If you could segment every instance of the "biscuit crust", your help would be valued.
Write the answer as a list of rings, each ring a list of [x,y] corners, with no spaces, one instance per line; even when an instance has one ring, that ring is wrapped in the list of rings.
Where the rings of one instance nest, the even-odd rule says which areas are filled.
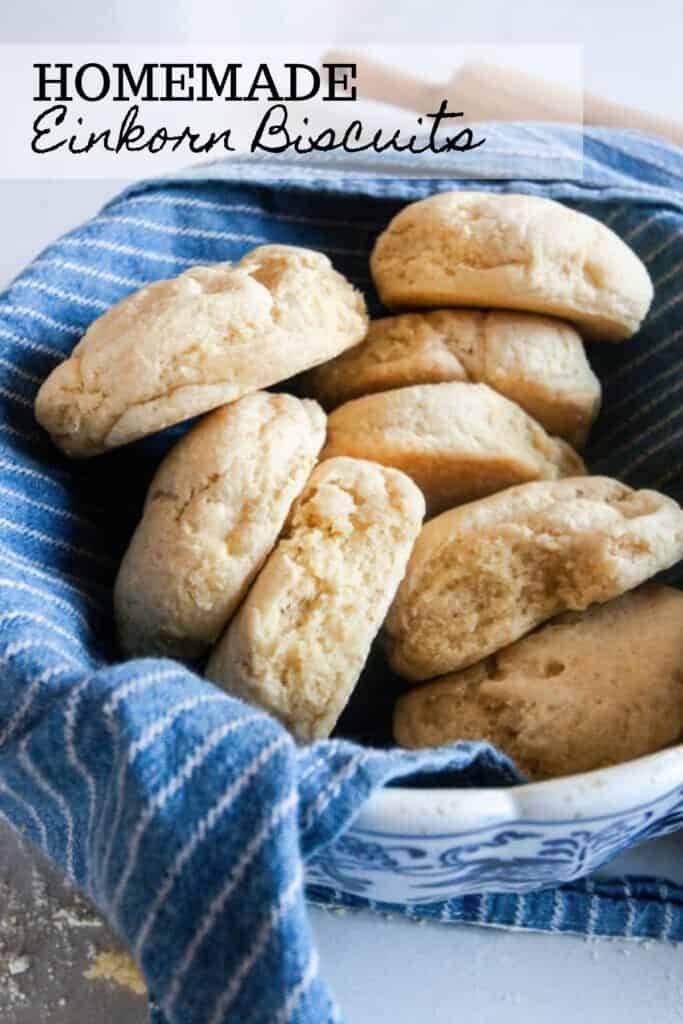
[[[342,455],[368,459],[399,469],[409,475],[424,492],[429,515],[527,481],[581,475],[584,471],[583,461],[566,442],[551,437],[518,406],[487,386],[453,382],[433,385],[418,385],[363,397],[340,406],[329,416],[327,441],[321,459]]]
[[[520,406],[550,433],[563,438],[575,447],[582,447],[600,407],[601,387],[589,364],[581,337],[571,325],[555,318],[533,314],[465,309],[446,309],[420,313],[412,313],[372,320],[364,342],[306,373],[305,391],[328,409],[365,395],[412,385],[462,381],[485,383]]]
[[[424,501],[418,489],[405,474],[365,461],[339,457],[318,465],[293,508],[284,533],[209,661],[206,676],[233,694],[263,707],[281,719],[304,742],[329,735],[356,682],[400,580],[424,513]]]
[[[418,537],[405,575],[385,622],[387,654],[394,670],[409,679],[429,679],[473,664],[516,640],[551,617],[565,611],[580,611],[616,597],[676,563],[683,555],[683,512],[672,499],[651,490],[636,491],[605,476],[529,483],[444,513],[426,524]]]
[[[142,517],[121,564],[114,591],[114,605],[120,641],[125,653],[134,656],[199,657],[218,638],[276,541],[292,503],[305,484],[325,438],[325,416],[317,403],[288,395],[256,392],[207,414],[167,455],[151,483]]]
[[[65,454],[86,458],[127,443],[281,381],[334,356],[362,339],[368,325],[364,299],[321,253],[309,249],[267,244],[251,251],[236,264],[226,263],[195,267],[170,280],[156,282],[123,299],[92,324],[69,358],[56,367],[38,391],[35,407],[37,419]]]
[[[580,613],[567,613],[465,671],[448,675],[399,699],[395,712],[394,730],[397,743],[408,748],[421,748],[461,740],[487,740],[504,750],[531,779],[543,779],[596,769],[654,752],[681,738],[683,726],[683,593],[671,587],[646,585],[615,600]]]
[[[636,333],[652,302],[653,288],[647,270],[638,257],[616,234],[600,222],[550,199],[526,195],[457,191],[438,194],[405,207],[378,238],[371,255],[371,271],[383,303],[391,309],[447,305],[503,308],[554,315],[575,323],[586,337],[619,342]]]

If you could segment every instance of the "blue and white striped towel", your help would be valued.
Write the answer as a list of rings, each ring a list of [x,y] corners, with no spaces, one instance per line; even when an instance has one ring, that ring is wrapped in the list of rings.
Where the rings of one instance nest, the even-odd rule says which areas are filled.
[[[110,591],[115,568],[138,516],[146,483],[181,427],[86,463],[70,463],[56,452],[33,420],[32,405],[38,385],[98,314],[130,290],[196,263],[237,258],[253,245],[273,240],[321,248],[375,302],[366,260],[374,237],[404,202],[453,185],[449,180],[409,180],[398,165],[390,178],[370,179],[331,162],[265,165],[237,160],[129,189],[89,223],[51,245],[0,297],[0,665],[0,813],[65,870],[94,900],[135,953],[150,986],[152,1020],[171,1024],[322,1022],[339,1018],[317,968],[304,901],[303,863],[345,828],[375,787],[414,772],[448,771],[455,783],[483,777],[502,784],[516,778],[507,760],[484,745],[464,744],[422,755],[369,749],[338,740],[298,750],[275,720],[219,693],[188,668],[172,661],[140,660],[117,664]],[[558,177],[541,184],[532,180],[533,140],[550,134],[560,155],[572,145],[571,135],[563,130],[492,126],[496,149],[477,151],[475,187],[506,165],[509,177],[485,187],[555,196],[611,224],[645,259],[657,284],[657,302],[639,338],[628,346],[594,346],[590,353],[605,385],[606,406],[587,457],[594,468],[683,497],[683,404],[681,400],[681,272],[683,268],[683,165],[680,151],[634,135],[592,131],[585,136],[583,178]],[[630,934],[683,939],[683,890],[652,881],[583,882],[527,897],[521,922],[512,896],[473,897],[411,911],[411,915],[540,928],[559,918],[566,930],[623,934],[626,897]]]

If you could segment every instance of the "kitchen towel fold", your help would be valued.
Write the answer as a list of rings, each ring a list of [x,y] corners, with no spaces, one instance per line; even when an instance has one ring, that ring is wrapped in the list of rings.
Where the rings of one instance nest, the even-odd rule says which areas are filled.
[[[320,247],[373,300],[367,258],[374,238],[405,201],[455,186],[432,161],[429,181],[408,177],[406,166],[391,165],[391,176],[366,177],[355,163],[234,160],[130,188],[87,224],[52,244],[0,296],[0,659],[0,813],[55,861],[95,902],[134,952],[149,985],[150,1019],[160,1024],[320,1023],[340,1018],[318,970],[305,908],[305,863],[346,828],[375,788],[416,773],[447,773],[452,784],[509,783],[519,778],[507,759],[484,744],[461,744],[422,754],[375,750],[337,739],[299,749],[274,719],[218,692],[188,667],[164,659],[118,662],[110,602],[113,576],[157,461],[183,427],[88,462],[70,463],[53,448],[32,417],[33,398],[41,381],[74,345],[89,323],[119,298],[151,280],[172,276],[191,264],[237,258],[251,246],[271,241]],[[604,383],[606,408],[587,456],[592,469],[617,475],[630,484],[656,486],[683,500],[683,404],[680,389],[683,234],[683,155],[675,149],[631,133],[585,132],[581,174],[535,181],[534,143],[566,155],[577,140],[567,128],[490,126],[496,157],[482,149],[471,162],[472,178],[456,185],[554,196],[605,221],[634,247],[649,266],[658,291],[655,306],[639,338],[627,346],[594,345],[590,354]],[[652,880],[631,878],[606,882],[580,880],[556,890],[527,895],[520,914],[519,897],[490,894],[410,909],[411,916],[548,930],[683,939],[683,889]],[[309,898],[360,907],[368,902],[312,886]],[[501,165],[508,168],[506,180],[487,180]]]

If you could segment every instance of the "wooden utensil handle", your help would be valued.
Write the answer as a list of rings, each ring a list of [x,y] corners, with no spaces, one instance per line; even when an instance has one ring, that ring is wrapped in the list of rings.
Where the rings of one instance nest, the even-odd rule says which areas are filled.
[[[617,127],[636,130],[664,138],[683,147],[683,122],[666,118],[614,102],[590,93],[578,93],[527,73],[484,62],[466,62],[446,85],[439,85],[353,51],[332,51],[324,57],[324,61],[356,64],[358,96],[421,113],[428,113],[437,109],[442,99],[447,98],[452,110],[463,110],[467,121],[542,121]]]

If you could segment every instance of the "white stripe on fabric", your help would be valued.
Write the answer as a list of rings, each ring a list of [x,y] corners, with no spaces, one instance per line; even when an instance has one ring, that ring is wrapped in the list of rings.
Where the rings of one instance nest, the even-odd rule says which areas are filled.
[[[11,498],[22,502],[27,505],[60,517],[89,528],[94,528],[93,524],[83,517],[67,509],[63,508],[43,502],[0,484],[0,492]]]
[[[297,862],[295,874],[259,931],[250,951],[242,960],[233,974],[229,984],[217,1001],[214,1011],[208,1024],[221,1024],[230,1007],[238,996],[243,984],[265,949],[274,931],[295,903],[302,889],[303,873],[301,863]]]
[[[593,937],[596,933],[596,927],[600,910],[600,902],[599,898],[595,892],[595,885],[590,879],[586,883],[586,891],[590,898],[589,903],[589,909],[586,932],[587,937]]]
[[[183,670],[177,666],[173,668],[155,669],[148,673],[134,678],[116,687],[103,709],[103,719],[112,743],[112,754],[111,763],[116,764],[121,758],[121,744],[120,731],[113,716],[119,705],[134,695],[174,678],[180,678]],[[109,863],[116,838],[115,830],[108,825],[108,838],[107,847],[102,862],[99,881],[101,889],[104,880],[107,876]],[[120,795],[112,784],[106,790],[101,816],[102,822],[107,822],[107,815],[112,802],[116,797],[116,818],[120,818],[118,803]]]
[[[130,747],[126,758],[121,760],[115,788],[116,800],[113,820],[108,827],[109,837],[106,850],[102,862],[101,880],[106,880],[109,872],[109,865],[124,808],[125,779],[128,769],[139,753],[143,752],[182,714],[204,704],[225,700],[223,693],[198,696],[181,702],[150,725]]]
[[[79,620],[88,630],[92,627],[87,617],[77,608],[72,603],[49,592],[33,586],[30,584],[15,579],[0,577],[0,588],[10,589],[16,591],[21,591],[43,599],[49,604],[51,603],[61,608]]]
[[[610,228],[626,211],[631,209],[625,204],[621,204],[614,209],[608,216],[603,219],[603,223]]]
[[[524,917],[526,909],[526,895],[517,893],[515,899],[516,899],[514,919],[513,920],[513,927],[520,929],[523,925]]]
[[[371,757],[371,753],[367,751],[355,755],[351,758],[344,768],[339,771],[327,784],[324,789],[320,792],[306,814],[306,827],[308,828],[312,825],[315,818],[320,816],[339,793],[344,782],[355,774]]]
[[[279,737],[262,748],[246,767],[240,776],[231,783],[200,821],[172,864],[163,883],[149,909],[133,945],[137,958],[141,960],[141,952],[158,916],[160,910],[188,862],[205,839],[207,834],[234,802],[249,783],[274,756],[278,751],[291,742],[288,735]]]
[[[227,203],[175,196],[163,196],[156,195],[127,198],[122,201],[121,206],[126,207],[136,205],[164,205],[173,207],[214,210],[220,212],[253,215],[286,223],[299,223],[320,227],[343,228],[373,232],[378,231],[386,225],[386,220],[371,222],[344,221],[271,211],[257,206],[244,203]]]
[[[678,474],[683,472],[683,461],[680,461],[672,467],[662,476],[655,481],[651,486],[658,490],[661,486],[677,476]]]
[[[268,237],[237,232],[233,232],[187,227],[179,227],[143,218],[121,214],[115,215],[102,214],[96,219],[100,223],[113,223],[142,228],[146,230],[175,237],[184,237],[215,241],[222,240],[240,242],[246,242],[252,244],[262,244],[270,241]]]
[[[202,694],[186,700],[173,707],[160,718],[149,726],[129,748],[127,760],[129,766],[138,754],[149,748],[154,741],[182,714],[208,704],[219,703],[225,700],[225,696],[222,692],[218,694]]]
[[[102,300],[86,297],[74,292],[69,291],[46,284],[41,281],[30,278],[20,278],[14,282],[13,287],[15,289],[20,288],[34,291],[64,300],[88,308],[103,310],[108,309],[110,304]]]
[[[85,763],[78,756],[74,742],[76,717],[79,703],[85,690],[92,681],[92,677],[88,677],[75,687],[72,691],[67,702],[64,718],[64,741],[68,759],[75,771],[79,773],[85,782],[88,793],[88,814],[86,828],[85,846],[86,854],[83,859],[85,872],[83,886],[87,889],[89,881],[90,863],[90,845],[95,815],[96,803],[96,786],[95,779]]]
[[[489,900],[488,893],[485,892],[479,895],[479,903],[476,920],[480,923],[486,922],[488,918],[488,912],[489,908],[488,901]]]
[[[663,930],[660,938],[665,941],[671,941],[671,937],[674,925],[674,917],[673,910],[670,899],[670,891],[667,883],[662,883],[658,885],[658,892],[664,908],[664,915]]]
[[[542,142],[545,150],[537,155],[542,158],[547,158],[548,152],[559,151],[568,155],[571,161],[584,167],[589,166],[596,167],[601,174],[605,175],[605,164],[587,155],[584,147],[574,149],[566,144],[556,135],[542,131],[537,123],[533,125],[525,124],[526,133]],[[614,167],[610,167],[609,172],[613,183],[618,180],[630,185],[632,180],[630,175],[619,172]],[[509,149],[500,153],[509,157]]]
[[[666,216],[666,211],[658,211],[638,224],[629,232],[624,237],[624,241],[631,244],[653,224],[659,222],[663,216]]]
[[[300,980],[291,991],[284,1005],[274,1019],[273,1024],[290,1024],[294,1014],[307,992],[310,988],[318,975],[319,961],[316,949],[312,949],[309,958],[308,963]]]
[[[640,396],[655,385],[660,384],[675,373],[683,369],[683,359],[670,366],[660,373],[652,377],[648,378],[643,387],[625,395],[619,400],[610,404],[610,413],[613,417],[616,412],[634,402],[639,403]],[[615,427],[608,433],[601,436],[600,444],[602,445],[609,441],[621,431],[621,423],[617,423]]]
[[[627,916],[626,922],[624,928],[624,937],[629,938],[633,936],[633,929],[635,921],[636,908],[636,904],[633,898],[631,887],[627,878],[624,878],[623,883],[624,894],[626,898]]]
[[[59,647],[41,638],[40,640],[30,640],[13,642],[7,645],[0,660],[0,667],[5,667],[12,658],[20,654],[25,653],[31,650],[40,650],[45,649],[60,656],[64,661],[68,661],[72,664],[74,668],[82,668],[82,663],[72,657],[66,652]]]
[[[123,683],[113,691],[108,701],[103,708],[103,714],[109,718],[121,703],[126,700],[132,695],[157,684],[165,682],[174,677],[179,678],[185,671],[180,665],[170,668],[156,669],[145,675],[138,676]]]
[[[166,997],[169,1008],[173,1005],[185,976],[190,969],[202,944],[214,927],[217,919],[232,896],[241,883],[248,868],[275,830],[297,806],[298,796],[295,788],[281,801],[277,804],[268,818],[248,843],[240,858],[229,873],[227,880],[211,902],[200,924],[187,947],[178,966],[173,972],[173,980]],[[138,937],[135,948],[136,954],[141,959],[142,945]]]
[[[620,365],[607,379],[605,383],[608,385],[624,376],[628,372],[640,366],[651,357],[666,349],[680,338],[683,334],[683,328],[679,328],[674,334],[662,339],[656,344],[646,349],[637,357],[627,362]]]
[[[127,883],[137,867],[138,852],[147,829],[157,813],[175,796],[179,793],[206,761],[211,753],[226,739],[236,731],[250,725],[257,720],[258,715],[250,715],[225,723],[210,732],[204,741],[197,749],[187,756],[181,767],[169,781],[154,793],[142,811],[137,821],[130,840],[124,869],[116,886],[111,904],[112,913],[118,917],[118,911]],[[246,770],[235,785],[238,794],[251,777]]]
[[[31,477],[51,484],[59,489],[61,493],[66,494],[66,489],[63,483],[56,479],[51,475],[23,465],[17,462],[12,462],[0,457],[0,468],[14,472],[18,475]]]
[[[0,525],[22,536],[28,537],[50,546],[69,551],[110,568],[115,568],[116,563],[112,558],[53,537],[38,530],[20,525],[0,517]]]
[[[670,298],[667,302],[657,308],[654,313],[650,317],[648,323],[650,326],[664,314],[670,311],[680,304],[683,299],[683,295],[677,294]]]
[[[70,239],[61,239],[60,245],[99,249],[117,254],[142,258],[154,262],[160,262],[178,265],[190,266],[196,264],[197,260],[166,253],[159,252],[101,239],[92,239],[88,238]]]
[[[299,786],[302,786],[315,772],[328,766],[327,763],[328,759],[324,757],[318,757],[313,763],[309,765],[305,772],[299,777]]]
[[[29,816],[35,823],[40,837],[39,842],[41,848],[46,855],[48,851],[48,836],[46,827],[40,816],[32,805],[25,800],[23,796],[14,791],[4,779],[0,778],[0,793],[4,793],[25,809]],[[16,823],[12,823],[14,828],[16,828]]]
[[[20,438],[23,440],[33,443],[43,440],[37,432],[29,432],[18,429],[6,423],[0,423],[0,432],[7,433]]]
[[[675,231],[648,253],[641,257],[647,266],[666,251],[683,236],[682,230]]]
[[[29,561],[3,547],[0,541],[0,561],[54,585],[60,586],[71,591],[100,612],[108,610],[104,603],[85,590],[73,583],[69,582],[71,578],[79,579],[84,583],[88,582],[84,579],[65,573],[62,577],[49,573],[37,567]]]
[[[617,454],[628,452],[633,447],[652,435],[660,431],[662,427],[666,426],[671,422],[677,419],[683,412],[683,407],[677,407],[663,419],[651,425],[637,437],[624,442],[612,450],[609,455],[603,456],[596,461],[596,465],[601,465]],[[656,404],[658,399],[652,400]]]
[[[557,932],[561,930],[564,920],[566,905],[566,899],[564,895],[557,887],[553,892],[553,908],[549,928],[550,932]]]
[[[34,266],[37,270],[46,267],[53,267],[73,272],[77,274],[125,287],[139,288],[151,282],[146,278],[136,278],[120,275],[94,268],[85,264],[62,259],[58,257],[47,257],[39,260]]]
[[[56,320],[43,312],[23,305],[17,305],[11,302],[7,308],[11,314],[17,314],[28,317],[64,333],[75,336],[79,336],[83,333],[83,329],[75,324],[71,324]],[[50,349],[50,354],[57,354],[61,360],[65,357],[63,351]]]
[[[640,455],[625,467],[619,475],[624,476],[631,473],[652,456],[656,454],[672,442],[678,440],[683,437],[683,427],[681,429],[664,439],[660,442]],[[658,426],[661,427],[683,414],[683,406],[674,411],[672,415],[664,419]]]
[[[57,634],[71,641],[80,649],[82,649],[82,642],[80,638],[59,626],[51,620],[46,619],[44,616],[26,611],[14,611],[0,614],[0,623],[18,620],[26,620],[37,624],[45,628],[50,629]]]
[[[18,393],[4,388],[0,386],[0,395],[26,408],[33,409],[33,401]]]
[[[683,272],[683,260],[677,263],[658,279],[654,284],[655,293],[675,275]]]
[[[70,809],[63,795],[54,789],[30,757],[27,746],[30,735],[21,740],[19,751],[19,762],[38,787],[44,791],[57,805],[65,818],[67,835],[66,862],[66,873],[74,881],[74,824]]]
[[[330,739],[325,742],[325,751],[320,755],[314,758],[312,762],[307,768],[299,777],[299,787],[316,771],[325,767],[329,769],[332,761],[336,756],[343,743],[338,740]]]
[[[623,420],[611,431],[601,438],[601,447],[611,442],[614,437],[627,430],[672,395],[683,389],[683,379],[679,379],[672,385],[662,391],[648,402],[636,409],[630,416]],[[657,426],[649,428],[646,433],[635,437],[624,445],[619,447],[628,447],[639,442]],[[675,367],[671,368],[662,376],[670,376],[672,371],[683,366],[683,358]],[[648,381],[648,387],[654,382]]]
[[[16,344],[21,348],[59,359],[64,359],[64,354],[60,349],[40,343],[31,340],[13,332],[0,325],[0,337],[10,341]]]
[[[30,382],[38,385],[42,384],[44,378],[23,370],[10,361],[0,356],[0,364],[8,368],[14,374]]]
[[[176,237],[194,238],[200,240],[243,242],[255,245],[267,244],[272,241],[269,237],[238,232],[222,231],[213,229],[173,226],[145,218],[133,217],[124,214],[114,215],[103,215],[98,216],[98,221],[107,223],[111,222],[118,223]],[[367,259],[368,253],[367,249],[362,249],[325,245],[325,251],[334,254],[361,257]]]
[[[59,665],[45,670],[39,674],[25,690],[23,700],[0,733],[0,749],[13,738],[23,720],[24,720],[38,693],[46,683],[74,669],[74,665]]]

